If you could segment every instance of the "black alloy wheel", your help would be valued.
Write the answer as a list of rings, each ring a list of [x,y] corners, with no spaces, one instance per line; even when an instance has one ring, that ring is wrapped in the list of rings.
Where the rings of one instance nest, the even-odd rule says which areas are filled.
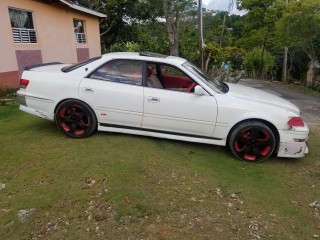
[[[76,100],[67,100],[60,104],[56,112],[55,117],[55,121],[59,128],[63,133],[69,137],[76,138],[84,138],[89,136],[95,131],[97,126],[97,122],[95,114],[91,108],[83,102]]]
[[[275,136],[271,129],[265,124],[261,122],[257,121],[248,121],[241,123],[235,127],[231,133],[228,143],[231,151],[238,159],[246,161],[255,162],[260,162],[268,158],[272,154],[274,150],[276,145],[276,141]]]

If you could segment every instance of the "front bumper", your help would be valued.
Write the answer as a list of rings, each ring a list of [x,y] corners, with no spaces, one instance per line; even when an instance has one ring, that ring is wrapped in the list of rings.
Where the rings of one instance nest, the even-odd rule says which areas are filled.
[[[301,158],[302,157],[309,152],[309,149],[307,144],[308,138],[309,130],[307,126],[306,126],[298,130],[297,129],[285,130],[283,130],[280,134],[280,143],[277,157],[297,158]]]

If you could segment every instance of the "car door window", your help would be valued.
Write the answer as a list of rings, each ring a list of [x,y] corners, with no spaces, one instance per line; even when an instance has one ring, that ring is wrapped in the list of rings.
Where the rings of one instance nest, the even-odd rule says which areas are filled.
[[[109,62],[108,62],[99,68],[90,75],[89,78],[100,80],[115,82],[141,86],[142,84],[142,62],[140,61],[128,60],[113,60]]]
[[[181,70],[173,66],[165,64],[153,63],[148,63],[147,66],[147,86],[153,88],[157,88],[176,91],[187,92],[193,92],[193,89],[188,89],[195,84],[195,82]]]

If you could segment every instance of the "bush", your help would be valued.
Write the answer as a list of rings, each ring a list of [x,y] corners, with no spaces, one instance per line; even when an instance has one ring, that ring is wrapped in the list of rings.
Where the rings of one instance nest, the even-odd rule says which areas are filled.
[[[265,78],[268,73],[272,72],[275,66],[275,59],[269,52],[265,50],[263,54],[261,48],[254,48],[252,51],[248,52],[245,56],[244,62],[244,66],[246,70],[249,77],[258,78]]]
[[[127,43],[121,42],[116,42],[118,43],[113,44],[110,49],[111,52],[140,52],[141,50],[141,48],[139,44],[134,42],[125,42]]]
[[[231,64],[232,69],[238,69],[236,70],[242,69],[245,56],[245,50],[241,48],[228,46],[229,47],[225,47],[223,51],[224,58],[224,62],[230,62]]]
[[[16,93],[18,90],[18,88],[8,88],[4,89],[0,89],[0,98],[14,98],[16,94]]]

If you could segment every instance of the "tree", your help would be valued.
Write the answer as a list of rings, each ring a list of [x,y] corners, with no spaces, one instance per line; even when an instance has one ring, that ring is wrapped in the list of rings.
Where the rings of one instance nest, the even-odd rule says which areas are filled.
[[[315,86],[315,79],[316,75],[315,72],[316,68],[315,67],[319,56],[319,52],[320,48],[318,48],[320,33],[320,0],[305,0],[303,1],[293,1],[289,3],[282,17],[277,25],[277,34],[283,45],[285,46],[298,48],[305,52],[308,56],[310,61],[311,68],[313,72],[312,86]]]
[[[186,12],[180,22],[179,31],[179,56],[183,57],[196,64],[201,65],[199,57],[199,40],[198,23],[199,25],[197,11],[189,11],[187,14]]]
[[[263,61],[264,55],[266,51],[271,49],[274,36],[275,36],[275,28],[276,22],[280,19],[282,15],[284,10],[285,4],[282,0],[237,0],[238,7],[241,9],[244,9],[248,11],[246,18],[246,27],[244,33],[247,33],[236,43],[243,48],[250,49],[257,47],[261,47],[260,66],[258,75],[263,77]]]
[[[203,23],[205,43],[209,43],[211,42],[215,43],[219,43],[221,39],[221,34],[224,20],[224,16],[226,16],[225,25],[226,30],[228,30],[224,32],[224,37],[223,41],[222,48],[228,46],[234,46],[239,39],[243,34],[243,30],[245,23],[245,16],[233,15],[229,15],[224,11],[220,11],[204,9],[203,12]]]
[[[183,18],[186,12],[194,10],[196,4],[195,0],[161,0],[163,1],[155,0],[148,0],[152,9],[155,13],[155,16],[162,17],[164,18],[166,23],[169,40],[169,49],[170,55],[178,56],[179,52],[179,28],[181,19]]]
[[[209,72],[209,67],[213,69],[212,70],[221,64],[223,56],[221,47],[216,43],[208,43],[205,49],[205,54],[206,58],[204,70],[207,72]]]
[[[243,68],[244,59],[245,55],[245,50],[237,47],[235,47],[228,46],[224,48],[223,55],[224,62],[230,62],[232,68],[238,70]]]
[[[196,0],[161,0],[163,1],[155,0],[78,0],[79,4],[104,13],[108,16],[100,25],[101,33],[102,46],[105,51],[118,41],[122,42],[124,44],[137,40],[138,36],[133,30],[135,29],[135,25],[139,25],[150,22],[161,22],[161,18],[165,19],[169,41],[169,51],[170,55],[179,55],[179,31],[180,21],[189,16],[188,12],[194,11],[196,4]],[[121,45],[117,43],[117,48]]]
[[[265,52],[262,59],[261,58],[262,53],[263,49],[261,48],[254,48],[253,50],[249,52],[245,55],[244,64],[245,67],[249,76],[251,77],[258,78],[264,77],[273,70],[273,69],[275,65],[275,59],[268,51],[264,50]]]
[[[150,1],[136,0],[77,0],[78,4],[89,8],[93,10],[101,12],[106,14],[108,17],[100,21],[101,42],[103,51],[106,52],[112,45],[118,41],[126,42],[130,42],[135,36],[135,32],[131,31],[134,29],[130,26],[134,26],[136,24],[149,19],[154,18],[154,12],[150,10],[146,12],[146,9],[151,9]]]

